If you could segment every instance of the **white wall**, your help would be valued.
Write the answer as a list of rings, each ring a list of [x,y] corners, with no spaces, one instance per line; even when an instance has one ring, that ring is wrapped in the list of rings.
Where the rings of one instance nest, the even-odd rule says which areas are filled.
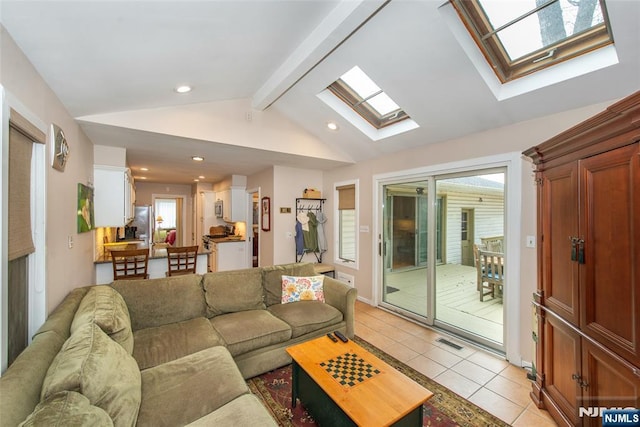
[[[319,171],[279,166],[274,166],[274,194],[271,200],[272,221],[274,258],[274,264],[292,263],[296,261],[295,242],[295,205],[296,198],[301,198],[305,188],[311,188],[322,189],[323,173]],[[307,254],[302,261],[318,262],[312,254]],[[280,207],[291,207],[291,213],[280,213]]]
[[[110,125],[207,141],[223,141],[228,144],[259,149],[269,146],[271,151],[291,153],[304,156],[323,158],[341,161],[351,161],[351,159],[324,144],[319,140],[285,117],[282,113],[272,108],[261,111],[252,110],[250,98],[229,100],[111,113],[80,117],[82,120]]]
[[[46,178],[47,185],[46,210],[46,280],[47,308],[49,312],[74,288],[91,284],[94,276],[93,254],[94,242],[94,232],[77,233],[77,183],[91,184],[93,180],[93,145],[66,110],[60,101],[23,54],[8,33],[0,25],[0,83],[6,91],[6,103],[46,133],[53,122],[61,127],[65,133],[70,146],[70,155],[64,173],[51,169],[49,155],[47,155]],[[68,237],[73,238],[73,248],[68,247]],[[4,130],[8,124],[3,116],[2,126]],[[48,142],[46,152],[50,153],[50,146]],[[6,215],[1,220],[6,221]]]

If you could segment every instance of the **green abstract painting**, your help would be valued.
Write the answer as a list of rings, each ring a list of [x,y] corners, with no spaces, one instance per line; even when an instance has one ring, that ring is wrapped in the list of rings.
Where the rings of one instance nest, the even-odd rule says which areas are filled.
[[[77,232],[81,233],[93,230],[95,225],[94,220],[93,188],[79,183],[77,193]]]

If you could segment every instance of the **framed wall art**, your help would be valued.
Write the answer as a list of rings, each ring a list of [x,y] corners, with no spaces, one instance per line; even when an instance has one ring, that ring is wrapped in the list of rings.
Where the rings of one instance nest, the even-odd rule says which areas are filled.
[[[94,199],[93,188],[82,184],[78,182],[77,195],[77,232],[80,233],[91,231],[95,228],[94,215]]]
[[[69,145],[65,135],[61,128],[54,124],[51,124],[51,166],[58,171],[64,172],[65,167],[70,153]]]
[[[270,197],[263,197],[261,200],[261,227],[262,231],[270,231]]]

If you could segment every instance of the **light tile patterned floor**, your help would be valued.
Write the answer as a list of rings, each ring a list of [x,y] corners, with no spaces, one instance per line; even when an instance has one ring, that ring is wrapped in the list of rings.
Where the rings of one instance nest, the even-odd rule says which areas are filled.
[[[557,425],[546,412],[536,408],[529,397],[531,386],[524,369],[515,366],[491,354],[445,334],[414,323],[388,312],[356,301],[356,334],[360,337],[413,368],[436,381],[515,427],[544,427]],[[459,351],[436,340],[441,337],[460,345],[464,348]]]

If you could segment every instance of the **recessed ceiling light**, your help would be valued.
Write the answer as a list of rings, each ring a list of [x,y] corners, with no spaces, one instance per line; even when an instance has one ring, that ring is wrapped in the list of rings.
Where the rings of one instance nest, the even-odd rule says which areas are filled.
[[[187,85],[180,85],[176,87],[175,90],[178,93],[187,93],[191,91],[192,90],[191,86]]]
[[[334,122],[327,122],[326,127],[327,125],[327,128],[333,131],[339,130],[337,129],[339,128],[338,125]]]
[[[195,178],[197,179],[192,180],[195,182],[199,182],[199,179]]]
[[[192,160],[195,161],[200,162],[204,161],[204,158],[200,156],[192,156]]]
[[[141,167],[140,170],[143,171],[148,171],[149,169],[145,167]]]
[[[197,178],[202,179],[206,178],[204,177],[206,176],[202,176],[202,175]]]

